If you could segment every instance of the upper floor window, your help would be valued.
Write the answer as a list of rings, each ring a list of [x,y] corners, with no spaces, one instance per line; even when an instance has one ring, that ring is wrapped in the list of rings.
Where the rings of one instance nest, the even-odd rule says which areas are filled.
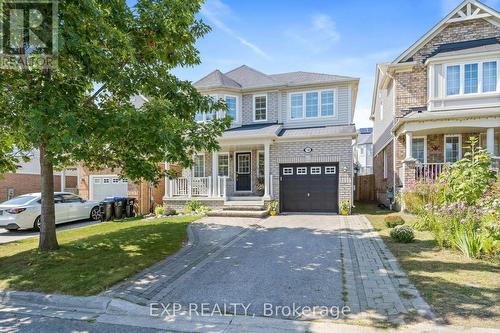
[[[226,115],[229,116],[235,121],[237,120],[237,97],[233,96],[225,96],[225,101],[227,105],[227,108]]]
[[[195,115],[195,121],[198,122],[209,121],[216,118],[217,116],[217,111],[213,110],[214,111],[204,113],[202,112],[197,112]],[[218,99],[218,96],[214,95],[210,97],[215,101]]]
[[[267,96],[265,95],[257,95],[255,96],[254,97],[254,121],[263,121],[267,120]]]
[[[316,91],[296,93],[290,94],[290,119],[298,119],[307,118],[330,117],[335,115],[335,90],[325,90],[323,91]]]
[[[497,61],[488,61],[486,62],[473,62],[446,66],[446,95],[449,96],[496,92],[497,90],[498,80]]]

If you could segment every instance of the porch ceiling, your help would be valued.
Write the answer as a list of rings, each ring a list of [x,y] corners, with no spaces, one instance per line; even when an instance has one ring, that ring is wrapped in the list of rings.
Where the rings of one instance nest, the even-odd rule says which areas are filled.
[[[264,145],[263,143],[261,144],[220,144],[220,148],[219,152],[226,152],[243,151],[260,150],[264,150]]]

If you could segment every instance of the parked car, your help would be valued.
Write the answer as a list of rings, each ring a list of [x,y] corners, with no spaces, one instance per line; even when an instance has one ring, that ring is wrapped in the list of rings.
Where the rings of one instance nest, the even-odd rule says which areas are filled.
[[[0,228],[5,228],[9,230],[28,229],[32,228],[39,231],[41,218],[41,193],[32,193],[19,196],[7,201],[0,203]],[[72,193],[58,192],[54,194],[55,206],[55,214],[56,224],[86,219],[99,220],[100,216],[99,202],[95,201],[87,201]]]

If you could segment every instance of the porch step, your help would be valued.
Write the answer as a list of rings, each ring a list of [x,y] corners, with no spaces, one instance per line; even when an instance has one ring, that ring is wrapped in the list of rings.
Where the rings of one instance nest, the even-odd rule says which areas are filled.
[[[264,206],[264,202],[261,200],[255,201],[251,201],[247,200],[249,201],[225,201],[224,205],[227,206]]]
[[[215,210],[210,212],[209,213],[208,211],[207,216],[216,217],[239,217],[258,218],[262,218],[267,216],[268,214],[267,210],[258,211],[246,210]]]
[[[235,196],[229,197],[225,200],[229,201],[257,201],[262,202],[263,200],[263,198],[258,196],[254,196],[248,195],[250,196]]]
[[[259,204],[245,205],[226,205],[226,203],[222,209],[222,210],[227,211],[262,211],[266,210],[264,205],[261,203],[257,203]]]

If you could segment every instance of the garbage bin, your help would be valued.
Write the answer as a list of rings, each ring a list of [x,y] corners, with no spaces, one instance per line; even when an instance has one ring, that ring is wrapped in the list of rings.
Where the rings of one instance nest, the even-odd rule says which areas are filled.
[[[134,206],[135,202],[135,198],[128,197],[130,198],[126,198],[126,200],[125,213],[127,218],[134,217],[135,215]]]
[[[121,197],[114,197],[114,215],[116,219],[122,219],[124,216],[124,212],[126,204],[127,198]]]
[[[101,217],[102,221],[109,221],[113,219],[113,215],[114,201],[112,198],[107,198],[101,202],[102,207],[101,214],[102,212]]]

